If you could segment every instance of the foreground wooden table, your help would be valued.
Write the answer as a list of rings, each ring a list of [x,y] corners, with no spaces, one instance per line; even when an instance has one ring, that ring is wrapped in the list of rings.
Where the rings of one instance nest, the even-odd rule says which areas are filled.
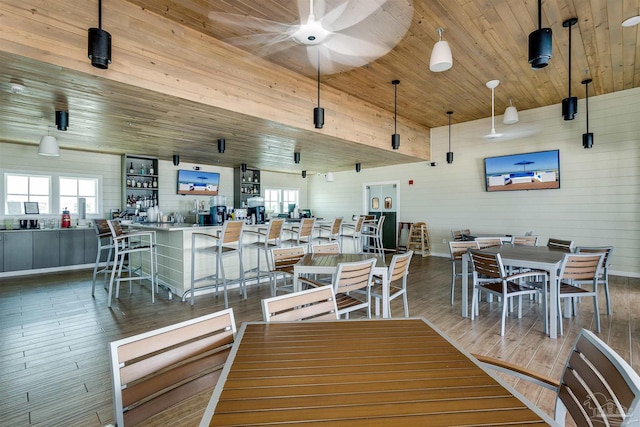
[[[233,348],[201,422],[201,426],[236,426],[276,424],[338,426],[400,426],[404,425],[445,426],[484,425],[545,425],[554,423],[547,416],[516,395],[514,391],[478,366],[470,355],[458,347],[423,319],[378,319],[283,323],[246,323],[242,325]]]

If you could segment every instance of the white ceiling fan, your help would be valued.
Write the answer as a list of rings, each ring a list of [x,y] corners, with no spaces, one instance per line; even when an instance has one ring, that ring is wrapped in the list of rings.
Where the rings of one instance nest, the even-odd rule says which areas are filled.
[[[244,15],[219,12],[209,12],[209,18],[217,24],[227,26],[240,35],[223,40],[228,43],[242,48],[263,57],[269,57],[286,50],[289,57],[305,58],[307,65],[303,71],[309,74],[315,73],[319,65],[323,74],[331,74],[362,66],[388,53],[403,38],[411,23],[413,12],[412,3],[404,0],[298,0],[299,23],[285,23]]]
[[[484,139],[495,141],[504,141],[531,136],[539,132],[541,128],[536,124],[521,124],[519,125],[509,124],[509,130],[504,130],[500,133],[496,132],[495,123],[495,88],[500,84],[500,80],[491,80],[486,83],[486,85],[491,91],[491,129],[490,133],[484,136]]]

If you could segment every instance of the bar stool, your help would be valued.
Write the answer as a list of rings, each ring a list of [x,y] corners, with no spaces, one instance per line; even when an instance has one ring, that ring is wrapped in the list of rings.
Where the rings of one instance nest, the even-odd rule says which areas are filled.
[[[300,226],[285,230],[294,235],[290,238],[282,241],[282,245],[287,246],[295,246],[306,245],[307,252],[309,251],[312,243],[313,237],[313,232],[315,224],[315,218],[305,218],[300,221]]]
[[[113,261],[112,256],[114,248],[111,231],[106,219],[97,219],[94,221],[98,247],[96,259],[93,271],[92,291],[91,295],[94,296],[95,294],[96,278],[98,273],[104,273],[104,280],[106,280],[107,274],[110,273],[113,268]],[[100,269],[100,259],[101,261],[103,251],[108,251],[107,256],[106,263],[104,267]]]
[[[332,222],[331,226],[325,225],[320,225],[318,228],[318,235],[315,239],[321,242],[331,243],[331,242],[340,240],[340,234],[342,230],[342,225],[343,217],[337,217]],[[323,231],[328,233],[327,235],[323,235]]]
[[[375,253],[381,256],[384,256],[384,250],[382,237],[383,229],[383,224],[385,219],[385,215],[381,215],[377,222],[369,223],[365,222],[361,234],[362,238],[367,240],[367,251]]]
[[[270,274],[269,270],[261,270],[260,255],[261,250],[265,252],[265,259],[267,263],[267,269],[271,264],[269,258],[271,254],[271,249],[280,247],[282,230],[286,219],[270,219],[267,229],[259,229],[256,231],[250,230],[246,230],[247,233],[257,234],[258,241],[249,243],[244,247],[255,247],[257,250],[257,267],[244,273],[256,271],[257,275],[256,277],[258,284],[262,273],[268,275]]]
[[[354,243],[354,253],[358,253],[362,252],[361,245],[362,241],[361,236],[362,229],[365,217],[363,216],[359,216],[355,225],[349,224],[345,224],[342,226],[344,231],[345,228],[349,229],[350,228],[354,230],[350,233],[341,233],[340,235],[341,245],[343,252],[345,251],[342,242],[345,238],[352,239]]]
[[[230,255],[237,255],[239,259],[239,283],[244,299],[247,299],[242,256],[242,237],[244,225],[244,221],[241,220],[237,221],[225,221],[223,227],[218,236],[200,232],[196,232],[192,233],[191,274],[190,304],[194,305],[195,288],[195,284],[199,282],[214,280],[216,284],[199,288],[208,288],[215,285],[216,297],[218,293],[218,287],[221,277],[224,293],[225,308],[228,308],[227,281],[224,268],[223,257]],[[214,274],[195,279],[196,254],[212,255],[216,256],[216,269]],[[206,246],[196,246],[197,241],[204,241]]]
[[[111,272],[108,295],[108,307],[110,307],[114,282],[116,283],[116,298],[119,298],[119,287],[121,281],[128,281],[131,294],[132,290],[131,281],[147,279],[151,281],[151,297],[152,303],[155,303],[157,260],[157,255],[155,249],[155,231],[135,231],[124,233],[118,220],[108,220],[107,222],[111,232],[114,249],[114,263]],[[140,265],[135,269],[131,268],[132,259],[131,255],[136,253],[140,254]],[[129,273],[128,277],[122,278],[122,269],[124,264],[125,258],[128,258],[129,268]],[[145,273],[143,267],[143,258],[145,251],[148,255],[148,272]],[[138,272],[137,276],[133,275]]]

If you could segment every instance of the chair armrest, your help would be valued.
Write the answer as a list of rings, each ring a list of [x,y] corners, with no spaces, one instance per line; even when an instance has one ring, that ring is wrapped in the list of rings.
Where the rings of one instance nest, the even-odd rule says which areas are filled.
[[[528,271],[507,276],[505,279],[508,281],[514,281],[523,278],[531,277],[544,276],[545,280],[546,283],[548,279],[548,273],[545,271],[529,270],[531,271]]]
[[[298,277],[298,282],[301,284],[307,284],[308,286],[313,288],[327,286],[331,286],[324,283],[323,283],[306,278],[302,277]]]
[[[193,232],[192,235],[193,236],[201,237],[210,238],[218,240],[220,239],[220,237],[215,235],[210,234],[201,232]]]
[[[560,382],[551,378],[539,374],[526,368],[506,362],[502,360],[486,356],[476,354],[472,354],[480,363],[484,367],[512,375],[536,384],[540,386],[557,392],[560,386]]]

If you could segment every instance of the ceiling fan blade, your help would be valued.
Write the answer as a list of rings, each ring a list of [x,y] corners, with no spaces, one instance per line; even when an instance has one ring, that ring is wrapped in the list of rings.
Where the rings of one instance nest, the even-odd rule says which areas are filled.
[[[297,45],[288,34],[250,34],[241,36],[233,37],[224,40],[224,42],[250,51],[259,56],[265,57]]]
[[[325,28],[333,32],[340,31],[358,24],[366,19],[380,9],[383,4],[387,2],[386,0],[345,0],[322,17],[322,23]]]
[[[332,35],[323,45],[333,52],[343,55],[347,55],[357,57],[365,57],[371,60],[383,56],[393,48],[393,45],[389,45],[382,43],[370,41],[348,35],[346,34],[338,33]]]
[[[258,30],[264,33],[292,33],[299,27],[296,25],[292,25],[250,16],[246,15],[242,15],[220,12],[210,12],[208,15],[209,19],[218,23],[236,28],[242,28],[250,30]]]

